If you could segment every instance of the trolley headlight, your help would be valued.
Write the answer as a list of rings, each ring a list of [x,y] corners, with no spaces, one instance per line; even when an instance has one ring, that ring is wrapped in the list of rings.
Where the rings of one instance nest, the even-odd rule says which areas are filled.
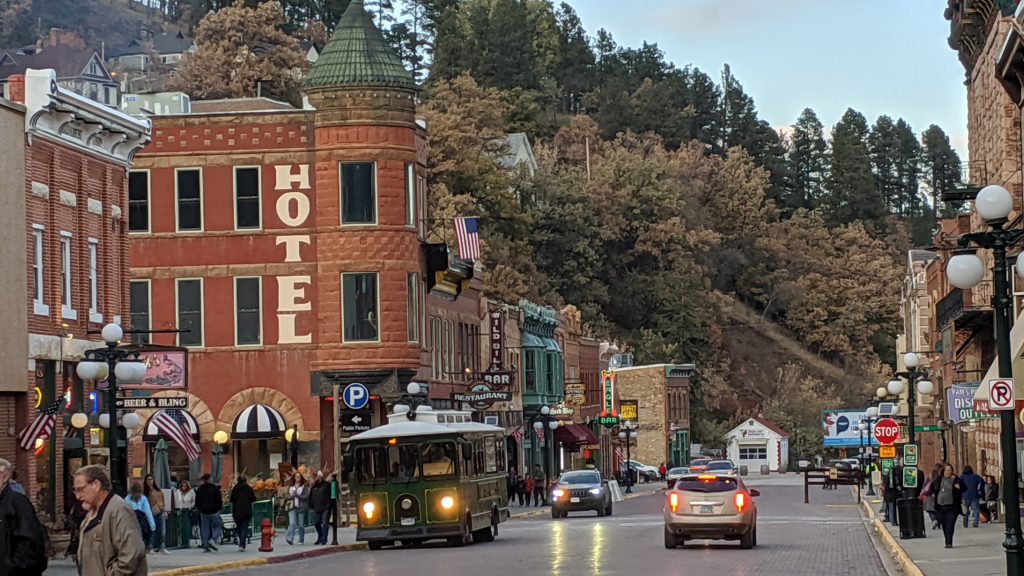
[[[376,506],[373,502],[369,501],[364,503],[362,507],[362,511],[364,516],[367,520],[372,520],[374,516]]]
[[[445,496],[440,499],[440,504],[443,510],[451,510],[455,505],[455,499],[451,496]]]

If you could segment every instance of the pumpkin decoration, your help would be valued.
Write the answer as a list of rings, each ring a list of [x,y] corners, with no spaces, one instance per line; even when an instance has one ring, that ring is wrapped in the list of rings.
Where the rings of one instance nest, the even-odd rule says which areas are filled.
[[[298,472],[304,476],[308,473],[308,470],[305,464],[299,466],[298,471]]]
[[[266,481],[265,486],[268,490],[273,490],[277,488],[277,483],[275,479],[271,478]]]
[[[255,489],[258,490],[264,490],[266,486],[264,480],[257,480],[255,485]]]

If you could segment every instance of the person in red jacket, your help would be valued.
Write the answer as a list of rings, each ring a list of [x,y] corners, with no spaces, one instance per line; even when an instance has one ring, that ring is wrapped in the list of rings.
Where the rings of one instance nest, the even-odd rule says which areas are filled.
[[[666,481],[667,473],[667,468],[665,464],[666,463],[661,463],[658,469],[661,481]]]

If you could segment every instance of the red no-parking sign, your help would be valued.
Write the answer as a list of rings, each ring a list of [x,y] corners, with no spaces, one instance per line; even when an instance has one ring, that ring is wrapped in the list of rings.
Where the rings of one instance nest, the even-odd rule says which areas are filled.
[[[899,437],[899,425],[894,419],[888,418],[884,418],[877,421],[874,428],[874,435],[877,441],[882,445],[893,445]]]
[[[989,399],[988,403],[990,410],[1013,410],[1015,405],[1015,394],[1013,380],[1010,378],[990,379],[988,383]]]

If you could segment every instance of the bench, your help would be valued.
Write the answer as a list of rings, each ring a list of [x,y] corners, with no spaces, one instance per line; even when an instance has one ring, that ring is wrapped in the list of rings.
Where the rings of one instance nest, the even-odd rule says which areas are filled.
[[[222,528],[222,538],[221,542],[231,542],[238,543],[238,528],[232,514],[221,514]],[[251,543],[252,537],[252,531],[250,529],[246,544]]]

